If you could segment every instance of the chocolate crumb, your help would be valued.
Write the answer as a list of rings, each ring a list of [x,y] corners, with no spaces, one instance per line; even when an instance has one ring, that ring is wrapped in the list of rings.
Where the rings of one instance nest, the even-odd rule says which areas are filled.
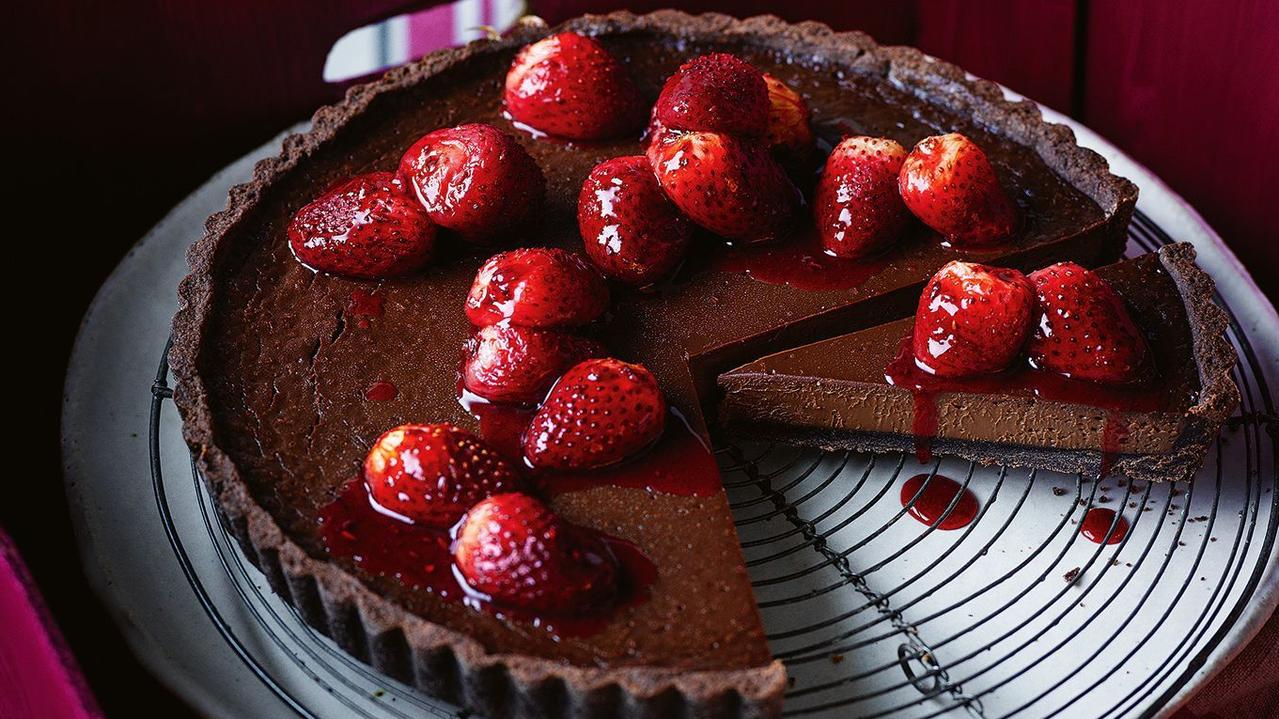
[[[844,660],[845,656],[842,654],[833,654],[829,657],[832,664],[840,664]]]
[[[1062,496],[1066,494],[1067,490],[1061,487],[1054,486],[1052,489],[1052,493],[1056,496]]]
[[[1081,573],[1081,567],[1075,567],[1064,574],[1064,579],[1067,584],[1073,584]]]

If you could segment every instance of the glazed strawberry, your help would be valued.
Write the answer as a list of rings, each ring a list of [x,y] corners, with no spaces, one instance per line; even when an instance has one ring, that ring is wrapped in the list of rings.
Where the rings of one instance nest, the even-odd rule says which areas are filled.
[[[524,483],[514,468],[495,451],[474,435],[448,424],[411,424],[397,427],[381,435],[367,455],[364,466],[364,480],[372,498],[380,507],[415,523],[437,528],[447,528],[456,524],[470,506],[489,495],[519,490]]]
[[[1081,379],[1114,384],[1133,383],[1141,378],[1148,362],[1149,351],[1145,338],[1133,320],[1122,298],[1104,279],[1075,263],[1062,262],[1030,274],[1038,299],[1037,323],[1027,346],[1029,361],[1034,367]]]
[[[583,257],[559,248],[521,248],[493,255],[478,271],[466,301],[465,312],[472,324],[481,327],[504,321],[508,324],[536,328],[570,328],[588,324],[600,316],[607,308],[609,295],[607,286],[597,270]]]
[[[578,203],[578,221],[586,252],[594,264],[607,275],[634,285],[648,285],[668,275],[683,260],[692,232],[692,225],[665,196],[647,159],[641,155],[610,159],[596,166],[583,184]]]
[[[506,109],[512,119],[540,132],[571,140],[588,140],[609,138],[639,131],[643,121],[646,104],[623,66],[595,39],[568,32],[550,36],[523,48],[514,60],[506,77],[504,100]]]
[[[421,268],[432,259],[437,229],[422,208],[411,196],[407,195],[391,173],[375,172],[353,178],[331,188],[296,213],[287,228],[288,239],[294,255],[303,263],[315,270],[364,279],[373,279],[401,275]]]
[[[762,146],[739,140],[729,135],[704,132],[669,133],[651,148],[649,157],[663,191],[681,211],[699,225],[726,238],[747,243],[772,241],[783,235],[797,206],[798,192],[783,170]]]
[[[925,287],[917,309],[913,338],[913,347],[917,366],[940,376],[961,377],[999,372],[1012,365],[1026,342],[1034,312],[1034,288],[1026,277],[1015,270],[952,260],[937,272]]]
[[[654,115],[667,129],[718,132],[753,136],[762,135],[767,131],[770,108],[767,86],[761,72],[747,62],[728,53],[716,53],[698,57],[686,62],[666,81],[654,108]]]
[[[769,101],[769,109],[765,140],[766,144],[780,157],[805,157],[813,151],[814,137],[809,122],[809,108],[801,96],[786,84],[768,73],[763,73]]]
[[[957,247],[980,246],[995,244],[1008,240],[1016,228],[1016,209],[1002,188],[994,171],[984,152],[972,141],[958,132],[927,138],[918,143],[906,158],[899,179],[900,194],[909,210],[924,223],[942,235],[945,241]]]
[[[459,233],[467,241],[488,242],[505,232],[517,229],[532,219],[542,203],[545,191],[545,180],[539,167],[515,139],[490,125],[477,123],[433,131],[420,139],[401,157],[399,177],[406,187],[411,188],[436,224]]]
[[[506,325],[492,325],[481,329],[467,342],[462,370],[462,377],[465,388],[474,394],[494,402],[511,403],[532,403],[541,401],[557,378],[567,369],[587,358],[604,356],[605,352],[598,342],[555,330],[542,330]]]
[[[843,139],[830,154],[817,185],[814,202],[816,224],[821,242],[829,253],[839,257],[857,258],[878,252],[899,239],[909,220],[909,214],[898,193],[897,181],[906,153],[903,147],[892,139],[858,136]]]
[[[492,601],[514,607],[570,616],[608,602],[616,595],[621,571],[617,559],[597,534],[566,522],[536,498],[519,492],[491,496],[471,508],[459,529],[454,547],[454,557],[458,570],[473,589],[488,596]]]
[[[618,462],[650,445],[662,434],[666,413],[666,402],[652,374],[643,366],[609,358],[586,360],[567,371],[556,384],[532,420],[524,436],[524,453],[527,463],[538,469],[582,470],[597,468]]]

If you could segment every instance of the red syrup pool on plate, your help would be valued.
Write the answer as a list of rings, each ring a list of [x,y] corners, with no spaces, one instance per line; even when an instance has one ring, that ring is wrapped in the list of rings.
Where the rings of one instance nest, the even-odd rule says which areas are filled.
[[[954,530],[967,526],[977,516],[980,506],[976,497],[972,492],[955,480],[939,474],[922,473],[909,478],[901,487],[900,498],[903,507],[907,507],[909,514],[922,523],[943,530]]]
[[[456,572],[451,549],[452,541],[450,531],[416,525],[378,508],[370,498],[363,480],[357,477],[349,481],[335,500],[320,511],[322,537],[331,556],[351,559],[364,572],[393,578],[406,586],[495,615],[527,623],[560,637],[588,636],[604,629],[618,610],[644,603],[657,576],[657,567],[631,542],[583,528],[578,529],[597,535],[621,565],[619,595],[608,605],[589,612],[572,611],[572,616],[553,616],[505,606],[491,601],[468,587]]]
[[[896,355],[885,369],[885,380],[890,384],[910,391],[915,401],[912,425],[916,454],[921,462],[931,458],[931,440],[937,436],[938,422],[937,395],[948,392],[961,392],[1015,396],[1032,396],[1047,400],[1096,407],[1106,411],[1106,423],[1103,432],[1103,470],[1107,469],[1122,449],[1129,432],[1122,413],[1165,410],[1169,405],[1169,399],[1156,382],[1138,386],[1115,386],[1074,379],[1022,365],[997,374],[965,378],[938,377],[920,368],[914,358],[910,334],[908,334]]]
[[[1101,507],[1094,507],[1087,511],[1080,525],[1080,533],[1087,539],[1095,543],[1115,544],[1120,542],[1125,537],[1129,527],[1127,520],[1112,509]],[[1107,539],[1107,533],[1111,531],[1112,524],[1114,524],[1113,531]]]

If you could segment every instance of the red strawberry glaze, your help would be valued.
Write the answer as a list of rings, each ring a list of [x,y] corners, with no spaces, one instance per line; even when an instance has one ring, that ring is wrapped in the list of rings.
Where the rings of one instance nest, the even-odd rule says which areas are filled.
[[[931,459],[931,440],[936,436],[938,416],[936,398],[939,393],[952,392],[1032,396],[1051,401],[1067,402],[1107,409],[1107,426],[1103,434],[1103,465],[1107,466],[1120,449],[1120,444],[1127,433],[1126,428],[1119,432],[1123,412],[1147,412],[1167,409],[1168,399],[1154,383],[1134,386],[1108,386],[1019,366],[1002,373],[966,378],[946,378],[930,374],[917,366],[908,334],[898,353],[885,369],[885,379],[890,384],[907,389],[914,396],[914,414],[912,430],[916,444],[916,454],[921,462]]]
[[[1101,507],[1093,507],[1086,513],[1080,525],[1080,533],[1087,539],[1095,543],[1116,544],[1122,541],[1126,535],[1129,528],[1127,520],[1112,509]],[[1112,523],[1115,527],[1111,533]],[[1110,536],[1106,538],[1109,531]]]
[[[733,247],[717,253],[710,260],[711,269],[723,272],[745,273],[759,281],[776,285],[787,285],[797,289],[812,291],[852,289],[859,286],[887,265],[887,260],[873,258],[845,259],[833,256],[825,250],[812,227],[807,227],[799,234],[780,243]]]
[[[534,481],[547,496],[586,490],[603,485],[643,489],[654,493],[681,496],[712,496],[723,487],[717,465],[712,451],[678,411],[669,407],[663,433],[654,445],[637,456],[602,470],[577,472],[555,471],[534,474]],[[535,412],[535,408],[492,403],[467,391],[459,384],[459,401],[479,422],[479,435],[493,448],[512,461],[522,462],[522,436]]]
[[[351,294],[351,301],[347,308],[350,314],[358,318],[372,318],[381,317],[384,312],[384,298],[380,295],[360,289],[354,289]]]
[[[369,401],[387,401],[394,400],[398,395],[398,387],[393,383],[386,380],[377,380],[370,384],[366,389],[364,393],[364,398]]]
[[[924,524],[948,531],[961,528],[971,523],[978,513],[980,506],[976,496],[969,490],[953,479],[939,474],[922,473],[912,477],[904,483],[900,491],[900,500],[911,516]]]
[[[458,386],[458,402],[479,421],[479,435],[492,447],[509,460],[522,466],[523,460],[522,436],[537,408],[522,405],[494,403],[465,389],[460,380]]]
[[[334,501],[321,510],[320,521],[327,550],[333,556],[351,559],[361,569],[370,574],[393,577],[408,587],[429,592],[447,600],[462,603],[481,611],[527,623],[557,637],[580,637],[595,634],[607,627],[616,613],[622,609],[644,603],[649,598],[649,588],[657,579],[657,568],[636,546],[622,539],[593,532],[612,552],[622,568],[619,596],[606,607],[583,614],[568,607],[569,616],[550,615],[505,606],[489,601],[471,590],[457,577],[451,551],[452,539],[450,532],[407,523],[379,511],[371,501],[362,480],[357,477],[348,482]]]
[[[712,452],[699,435],[693,431],[677,411],[670,409],[663,436],[649,449],[637,457],[601,471],[571,472],[548,472],[534,479],[549,496],[565,493],[586,490],[603,485],[642,489],[653,493],[683,496],[712,496],[721,490],[722,485],[718,468]]]

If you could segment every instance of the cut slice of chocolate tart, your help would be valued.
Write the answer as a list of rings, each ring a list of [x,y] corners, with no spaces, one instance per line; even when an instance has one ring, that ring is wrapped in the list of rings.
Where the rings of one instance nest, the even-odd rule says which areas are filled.
[[[1187,481],[1199,469],[1209,446],[1240,401],[1231,373],[1236,354],[1224,336],[1226,315],[1213,301],[1213,281],[1194,263],[1194,249],[1184,242],[1095,270],[1118,292],[1149,344],[1152,365],[1135,385],[1115,386],[1068,378],[1021,364],[999,374],[974,378],[942,379],[916,366],[909,341],[915,320],[909,317],[763,357],[720,375],[722,422],[743,435],[835,450],[916,452],[922,462],[932,454],[960,457],[974,462],[1093,474],[1111,472],[1146,481]]]
[[[578,195],[591,168],[612,157],[644,155],[639,132],[622,140],[563,142],[527,132],[502,115],[503,81],[519,48],[553,31],[527,24],[510,37],[434,54],[350,91],[342,104],[319,110],[309,131],[286,139],[281,155],[258,164],[252,182],[233,188],[226,209],[208,219],[206,234],[190,251],[191,274],[182,283],[171,358],[186,438],[224,520],[276,591],[344,649],[384,673],[491,717],[760,717],[779,713],[787,674],[771,656],[709,443],[704,407],[715,405],[719,373],[774,349],[805,344],[908,313],[925,281],[948,260],[968,257],[1028,269],[1067,259],[1092,267],[1119,259],[1138,192],[1062,126],[1046,123],[1033,103],[1007,100],[999,87],[909,48],[880,47],[861,33],[836,33],[819,24],[665,12],[582,17],[559,28],[592,36],[621,62],[649,102],[684,61],[707,52],[731,52],[789,84],[807,101],[820,147],[853,133],[892,137],[907,147],[936,133],[960,131],[981,145],[1018,211],[1017,233],[1006,243],[974,254],[946,246],[921,227],[870,261],[837,261],[813,249],[811,222],[800,217],[792,237],[770,246],[732,248],[702,235],[674,279],[649,292],[614,286],[609,314],[585,330],[618,357],[651,370],[672,410],[664,437],[640,459],[586,475],[549,481],[545,501],[563,519],[616,540],[617,553],[637,556],[630,594],[603,613],[548,617],[496,609],[466,591],[449,569],[448,538],[372,517],[354,479],[370,446],[385,430],[407,423],[450,423],[500,445],[512,438],[508,418],[471,402],[459,390],[459,354],[473,332],[462,310],[476,272],[490,255],[513,246],[558,247],[582,254],[577,218]],[[359,173],[394,171],[403,152],[428,131],[479,121],[514,136],[546,175],[545,202],[535,218],[508,232],[501,247],[471,245],[441,232],[438,254],[425,270],[392,280],[358,281],[312,271],[295,259],[285,235],[291,217],[326,189]]]

